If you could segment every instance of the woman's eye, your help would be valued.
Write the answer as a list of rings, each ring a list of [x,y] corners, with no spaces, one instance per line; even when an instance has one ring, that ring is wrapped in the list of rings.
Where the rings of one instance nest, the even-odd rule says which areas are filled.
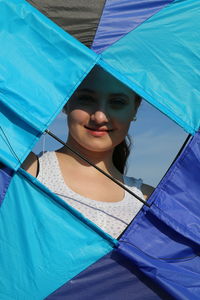
[[[125,99],[121,98],[112,98],[114,99],[110,99],[110,105],[113,107],[119,108],[118,107],[120,108],[126,105],[127,103],[127,101]]]
[[[81,95],[77,97],[77,100],[82,104],[90,103],[94,102],[94,101],[93,97],[86,95]]]

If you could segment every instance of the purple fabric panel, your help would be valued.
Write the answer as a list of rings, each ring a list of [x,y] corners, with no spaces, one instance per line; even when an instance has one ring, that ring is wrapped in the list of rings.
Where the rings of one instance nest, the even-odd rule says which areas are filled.
[[[190,299],[195,300],[199,300],[200,290],[200,259],[199,252],[200,238],[199,234],[200,230],[200,207],[199,203],[200,185],[200,131],[195,135],[186,146],[182,153],[171,167],[148,201],[152,204],[150,208],[145,207],[141,210],[132,223],[125,231],[120,240],[120,244],[118,250],[124,255],[145,274],[151,278],[176,299],[186,300]]]
[[[84,271],[82,272],[46,298],[46,300],[66,300],[64,299],[73,300],[109,300],[113,299],[118,300],[144,300],[173,299],[173,297],[169,298],[169,295],[167,294],[139,271],[136,267],[131,265],[130,262],[115,250],[114,250]]]
[[[105,5],[101,19],[91,48],[97,53],[101,53],[108,47],[132,30],[156,13],[168,4],[175,0],[111,0],[107,0]]]
[[[14,171],[9,168],[2,165],[0,165],[0,206],[2,205],[6,192],[9,186],[9,184],[12,178]]]

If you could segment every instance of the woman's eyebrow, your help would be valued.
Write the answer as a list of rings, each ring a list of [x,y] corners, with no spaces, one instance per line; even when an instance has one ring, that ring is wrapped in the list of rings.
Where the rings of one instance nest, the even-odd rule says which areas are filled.
[[[129,100],[129,96],[123,93],[113,93],[109,95],[111,96],[109,97],[123,97],[127,99],[128,100]]]
[[[96,93],[92,90],[87,88],[83,88],[76,91],[79,92],[85,92],[93,94],[94,94]]]

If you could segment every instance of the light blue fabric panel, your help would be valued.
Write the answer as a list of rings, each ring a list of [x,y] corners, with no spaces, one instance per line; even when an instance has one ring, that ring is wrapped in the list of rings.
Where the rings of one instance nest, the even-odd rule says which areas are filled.
[[[37,300],[43,299],[66,282],[96,261],[111,251],[117,242],[71,207],[67,205],[64,201],[53,194],[44,187],[35,179],[35,184],[33,177],[27,174],[21,169],[14,175],[0,209],[0,274],[0,300],[20,299]]]
[[[193,0],[181,0],[173,2],[132,31],[102,53],[103,60],[120,73],[124,75],[124,82],[133,88],[151,103],[166,114],[180,125],[187,131],[193,134],[200,126],[200,91],[199,87],[200,77],[200,9],[200,5],[199,1]]]
[[[21,164],[23,160],[28,154],[42,133],[33,128],[28,124],[20,118],[17,117],[14,112],[7,109],[0,100],[0,130],[0,161],[15,170]]]
[[[1,110],[0,121],[0,125],[16,154],[12,155],[1,129],[0,132],[0,142],[1,146],[0,159],[2,161],[14,169],[17,169],[20,164],[18,160],[15,156],[17,156],[22,163],[35,142],[41,134],[60,111],[66,101],[93,66],[98,58],[97,54],[90,50],[64,31],[34,8],[24,0],[18,0],[12,1],[0,0],[0,91],[0,104]]]

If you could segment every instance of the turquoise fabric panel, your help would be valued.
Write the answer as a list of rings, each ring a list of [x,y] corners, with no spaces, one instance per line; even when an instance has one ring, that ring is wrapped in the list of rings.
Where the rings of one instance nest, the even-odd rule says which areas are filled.
[[[11,182],[0,210],[0,241],[1,245],[0,250],[0,300],[21,299],[35,300],[43,299],[55,290],[86,268],[112,250],[117,241],[113,239],[71,207],[44,187],[35,179],[20,169],[14,176]]]
[[[0,100],[1,112],[5,117],[0,116],[0,126],[4,129],[9,128],[7,136],[20,161],[24,160],[28,152],[36,140],[35,135],[39,136],[46,128],[60,111],[69,97],[94,65],[99,56],[79,42],[43,15],[24,0],[18,0],[12,1],[0,0],[0,78]],[[5,162],[10,161],[10,166],[16,170],[20,163],[13,156],[5,157],[5,153],[9,155],[8,147],[3,138],[1,133],[0,141],[2,150],[0,153],[1,160]],[[23,134],[24,130],[19,124],[24,122],[30,126],[28,129],[30,134]],[[20,139],[15,140],[16,134]]]
[[[23,160],[28,154],[40,136],[40,132],[37,131],[24,121],[16,116],[15,113],[9,110],[0,102],[0,124],[1,128],[0,129],[0,161],[6,165],[12,168],[16,169],[21,164]]]
[[[180,1],[175,1],[146,21],[141,25],[114,44],[101,54],[104,62],[106,62],[113,68],[124,76],[124,82],[133,88],[154,105],[183,127],[187,131],[193,134],[200,126],[200,92],[199,88],[200,76],[200,21],[200,6],[199,1],[193,0],[184,0]]]

